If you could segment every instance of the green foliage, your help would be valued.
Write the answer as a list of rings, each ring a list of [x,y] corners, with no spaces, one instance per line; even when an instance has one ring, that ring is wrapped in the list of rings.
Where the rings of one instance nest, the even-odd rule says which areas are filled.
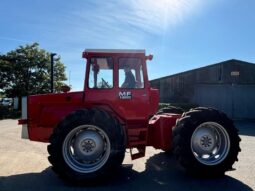
[[[4,106],[0,105],[0,120],[5,119],[16,119],[20,118],[21,114],[22,113],[18,110],[14,110],[12,106]]]
[[[5,96],[3,92],[2,93],[0,89],[0,98],[4,98]],[[1,78],[1,75],[0,77]],[[0,79],[0,80],[1,80],[2,79]],[[1,83],[1,82],[0,81],[0,83]]]
[[[50,92],[50,53],[43,49],[40,49],[38,43],[34,43],[30,45],[21,46],[14,50],[9,52],[4,55],[0,55],[0,87],[7,97],[18,97],[37,94],[42,94]],[[60,62],[60,58],[56,58],[54,65],[54,83],[55,91],[58,92],[61,90],[61,86],[66,85],[62,82],[67,79],[65,75],[65,66]]]

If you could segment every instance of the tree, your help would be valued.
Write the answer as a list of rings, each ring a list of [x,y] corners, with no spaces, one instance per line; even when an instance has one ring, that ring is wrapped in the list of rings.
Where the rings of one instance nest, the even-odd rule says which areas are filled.
[[[34,43],[30,45],[20,46],[16,49],[9,52],[4,55],[0,55],[0,87],[7,97],[19,97],[37,94],[42,94],[50,92],[50,53],[43,49],[40,49],[38,43]],[[60,58],[56,58],[54,65],[54,82],[55,92],[59,92],[61,90],[61,86],[65,85],[63,81],[67,79],[65,73],[65,66],[61,63]]]

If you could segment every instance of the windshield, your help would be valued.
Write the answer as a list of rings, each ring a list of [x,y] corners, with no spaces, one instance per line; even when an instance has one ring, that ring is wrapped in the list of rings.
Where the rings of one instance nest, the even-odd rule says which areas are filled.
[[[106,89],[112,88],[113,86],[113,59],[110,57],[102,57],[98,58],[94,57],[90,59],[90,64],[89,81],[89,85],[88,83],[89,88]]]

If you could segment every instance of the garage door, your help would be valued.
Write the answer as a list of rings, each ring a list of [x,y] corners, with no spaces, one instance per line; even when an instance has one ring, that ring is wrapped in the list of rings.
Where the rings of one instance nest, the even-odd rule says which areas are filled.
[[[213,107],[223,111],[230,117],[234,119],[255,119],[255,85],[196,85],[194,91],[194,96],[192,100],[200,106]]]

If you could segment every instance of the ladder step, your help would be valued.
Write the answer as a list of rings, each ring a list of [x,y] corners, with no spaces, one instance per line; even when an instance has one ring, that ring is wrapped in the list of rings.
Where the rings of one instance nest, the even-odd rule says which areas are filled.
[[[145,151],[147,143],[147,140],[148,128],[132,128],[127,130],[128,138],[128,144],[130,148],[131,160],[137,159],[145,156]],[[132,149],[137,149],[137,152],[132,151]]]
[[[143,128],[139,129],[128,129],[127,133],[128,133],[129,136],[134,136],[138,135],[142,133],[147,133],[148,131],[148,129],[146,128]]]
[[[129,141],[129,146],[133,147],[141,145],[145,145],[148,143],[145,141],[131,141],[130,143]]]
[[[131,159],[134,160],[145,156],[145,153],[138,153],[134,154],[131,154]]]
[[[132,160],[140,158],[145,156],[145,154],[146,146],[144,145],[139,145],[141,146],[137,146],[136,148],[138,152],[133,153],[135,152],[133,152],[133,148],[130,148],[131,158]]]

